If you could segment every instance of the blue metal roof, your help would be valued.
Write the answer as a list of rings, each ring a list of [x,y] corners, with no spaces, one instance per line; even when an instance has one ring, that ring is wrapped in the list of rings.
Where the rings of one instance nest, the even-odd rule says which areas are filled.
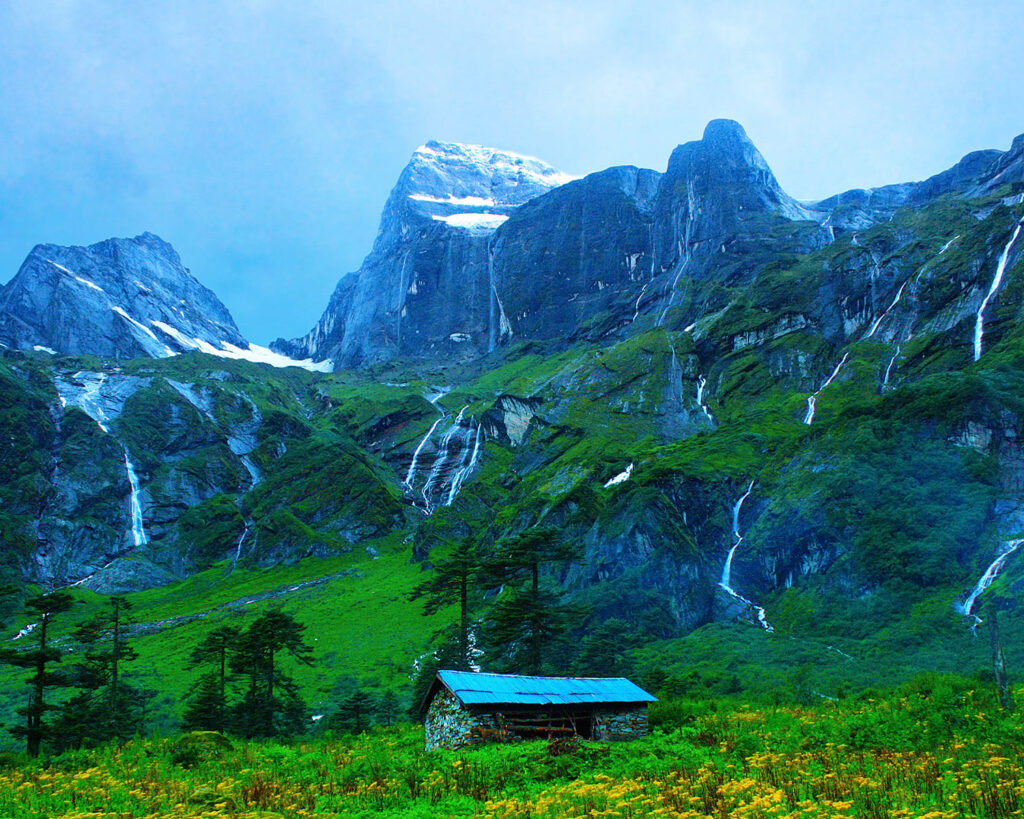
[[[441,670],[437,676],[463,704],[566,704],[655,702],[656,698],[625,678],[540,677]]]

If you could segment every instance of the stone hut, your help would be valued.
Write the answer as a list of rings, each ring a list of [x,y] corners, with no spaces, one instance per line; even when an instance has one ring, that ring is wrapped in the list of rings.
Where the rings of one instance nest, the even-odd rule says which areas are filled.
[[[488,742],[506,742],[520,739],[578,737],[603,741],[626,740],[645,736],[648,731],[647,707],[657,699],[626,678],[539,677],[441,670],[437,675],[420,708],[425,720],[427,750],[442,748],[453,749]]]

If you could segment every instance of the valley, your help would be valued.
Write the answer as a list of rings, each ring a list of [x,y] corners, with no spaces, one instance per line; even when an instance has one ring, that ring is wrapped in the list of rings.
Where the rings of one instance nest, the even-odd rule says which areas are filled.
[[[521,671],[530,637],[497,643],[495,613],[529,589],[521,574],[494,566],[533,537],[561,550],[540,563],[537,586],[552,614],[540,670],[557,673],[630,675],[665,699],[717,696],[810,706],[907,683],[923,673],[961,675],[979,688],[994,687],[988,628],[996,617],[1010,675],[1024,667],[1021,552],[1024,529],[1024,289],[1024,137],[1007,152],[981,152],[929,180],[802,203],[788,197],[738,124],[716,120],[700,140],[676,148],[665,173],[617,167],[575,181],[534,159],[434,142],[417,151],[387,203],[377,242],[360,271],[342,278],[322,319],[305,338],[275,342],[257,362],[227,315],[213,328],[154,297],[117,301],[124,318],[76,275],[111,293],[127,267],[75,268],[98,248],[47,250],[70,275],[32,256],[0,296],[0,524],[2,580],[16,589],[3,604],[9,645],[33,639],[20,603],[34,592],[65,589],[79,602],[55,624],[54,639],[72,649],[72,631],[117,595],[131,602],[129,680],[154,692],[147,718],[150,732],[176,732],[194,678],[187,657],[209,631],[280,607],[302,623],[315,661],[293,671],[310,716],[330,714],[352,691],[394,692],[409,709],[431,668],[452,659],[458,606],[444,604],[428,617],[412,592],[462,547],[477,561],[469,603],[477,662],[488,671]],[[156,236],[125,243],[138,285],[153,257],[163,276],[185,276]],[[2,720],[11,724],[26,695],[19,672],[5,667],[0,685]],[[24,296],[46,280],[58,293],[28,322]]]

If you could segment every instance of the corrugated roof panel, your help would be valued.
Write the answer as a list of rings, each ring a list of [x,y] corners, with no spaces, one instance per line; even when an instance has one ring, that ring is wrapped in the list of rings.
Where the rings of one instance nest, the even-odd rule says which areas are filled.
[[[543,677],[495,674],[443,670],[438,672],[439,679],[465,704],[567,704],[613,702],[652,702],[658,700],[626,678]]]

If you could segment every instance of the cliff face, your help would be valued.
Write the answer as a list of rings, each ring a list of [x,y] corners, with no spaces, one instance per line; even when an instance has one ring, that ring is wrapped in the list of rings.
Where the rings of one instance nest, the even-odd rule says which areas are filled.
[[[65,354],[90,354],[115,358],[164,357],[207,344],[220,348],[225,344],[248,348],[227,309],[212,292],[199,283],[183,265],[173,248],[154,234],[145,233],[132,239],[112,239],[87,247],[36,246],[13,279],[0,292],[0,342],[17,349],[47,348]]]
[[[483,147],[430,142],[416,150],[386,202],[375,244],[359,271],[342,278],[322,318],[305,338],[274,342],[273,348],[292,356],[319,360],[334,359],[338,366],[351,366],[403,356],[436,357],[478,356],[490,347],[492,286],[488,246],[493,233],[522,204],[571,178],[534,159]]]

